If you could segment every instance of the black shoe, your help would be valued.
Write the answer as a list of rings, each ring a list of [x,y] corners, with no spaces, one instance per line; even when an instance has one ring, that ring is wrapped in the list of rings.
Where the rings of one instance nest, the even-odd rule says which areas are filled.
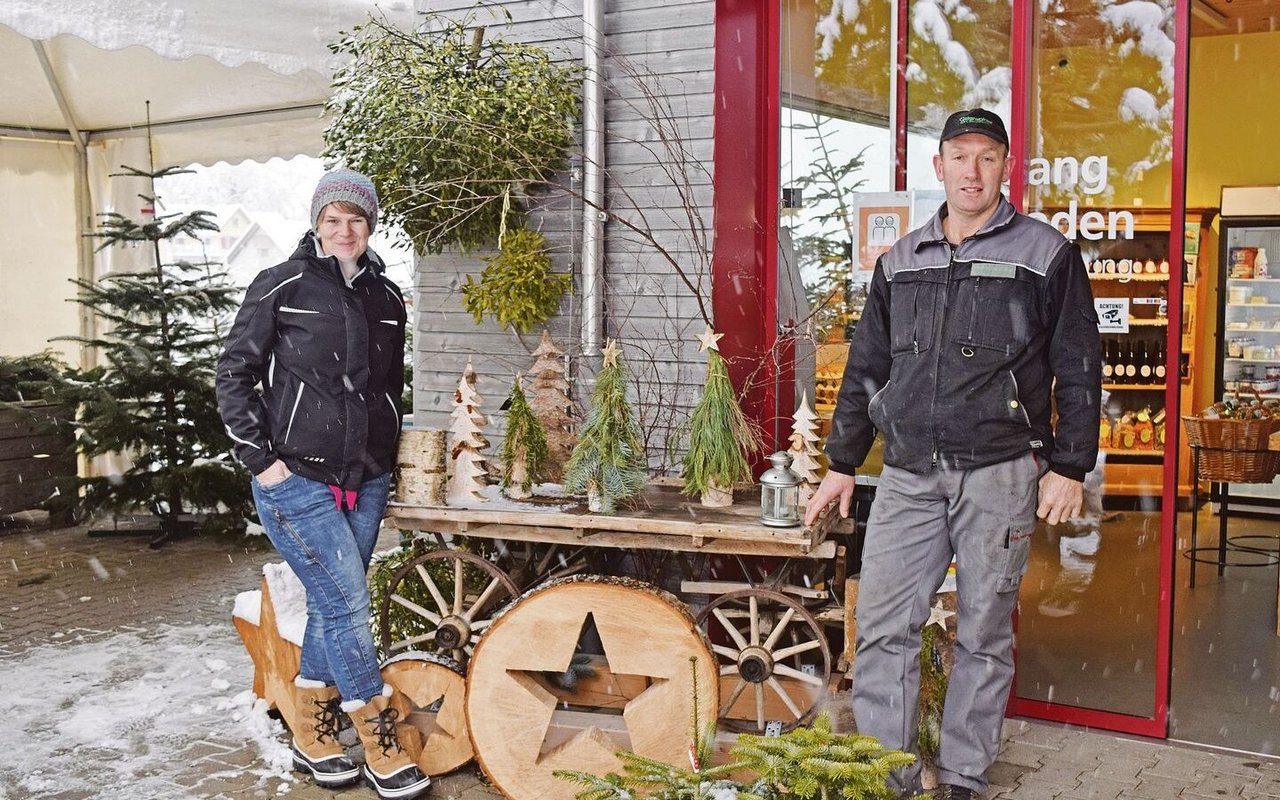
[[[973,790],[966,787],[949,784],[940,784],[934,792],[933,795],[934,800],[977,800],[978,794]]]
[[[366,764],[362,769],[367,783],[373,788],[382,800],[408,800],[424,794],[430,787],[430,778],[421,772],[419,768],[413,765],[406,766],[389,775],[379,775]]]
[[[325,787],[338,787],[351,783],[360,777],[360,768],[344,754],[327,756],[319,759],[311,759],[295,745],[291,745],[294,770],[301,772],[309,772],[317,785]]]

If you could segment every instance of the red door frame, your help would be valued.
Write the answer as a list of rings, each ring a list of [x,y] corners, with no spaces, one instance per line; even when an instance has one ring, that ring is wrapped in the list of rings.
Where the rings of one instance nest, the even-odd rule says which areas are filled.
[[[774,0],[715,0],[714,157],[714,248],[712,264],[712,306],[717,329],[726,335],[720,343],[734,383],[744,398],[744,411],[763,426],[772,446],[781,444],[773,434],[777,421],[790,415],[791,396],[777,387],[791,385],[794,353],[778,346],[777,293],[777,221],[779,206],[780,98],[780,3]],[[1162,529],[1156,651],[1155,714],[1148,718],[1011,697],[1008,713],[1159,738],[1166,737],[1170,686],[1177,488],[1177,456],[1164,459]],[[1182,251],[1185,190],[1186,111],[1190,0],[1174,0],[1175,34],[1170,260],[1177,265]],[[1010,124],[1013,156],[1019,165],[1028,150],[1028,107],[1032,69],[1034,24],[1032,0],[1013,0],[1011,55],[1013,78]],[[1166,418],[1178,420],[1182,283],[1171,279],[1169,290],[1167,361]],[[1010,177],[1010,196],[1019,209],[1025,205],[1025,167],[1018,167]],[[1180,446],[1180,426],[1168,425],[1167,451],[1177,453]],[[905,145],[905,114],[899,114],[894,147]],[[899,25],[900,51],[905,54],[907,25]],[[905,92],[899,92],[900,103],[905,107]],[[901,82],[905,71],[895,70]]]

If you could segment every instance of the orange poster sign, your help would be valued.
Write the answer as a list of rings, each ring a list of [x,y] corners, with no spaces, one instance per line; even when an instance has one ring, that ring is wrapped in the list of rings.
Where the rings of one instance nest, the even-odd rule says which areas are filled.
[[[860,268],[866,270],[873,269],[877,258],[888,250],[907,230],[909,206],[903,205],[863,206],[858,208],[858,263]]]

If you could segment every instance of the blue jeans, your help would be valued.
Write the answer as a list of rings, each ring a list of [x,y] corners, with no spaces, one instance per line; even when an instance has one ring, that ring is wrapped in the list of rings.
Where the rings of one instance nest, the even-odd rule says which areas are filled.
[[[282,482],[264,488],[253,478],[252,489],[259,516],[270,540],[305,587],[308,618],[302,647],[299,677],[337,686],[343,700],[367,701],[382,691],[383,685],[370,624],[370,600],[366,574],[388,499],[390,478],[387,474],[364,482],[359,491],[356,511],[338,510],[329,486],[293,473]]]

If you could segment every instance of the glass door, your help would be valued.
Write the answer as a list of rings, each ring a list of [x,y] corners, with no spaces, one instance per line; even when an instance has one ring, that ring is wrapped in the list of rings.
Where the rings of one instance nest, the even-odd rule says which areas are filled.
[[[1021,589],[1014,712],[1163,737],[1168,691],[1171,538],[1177,485],[1190,480],[1176,476],[1181,353],[1180,318],[1183,282],[1182,235],[1183,219],[1179,129],[1183,103],[1177,28],[1187,9],[1175,0],[1122,4],[1089,0],[1059,0],[1051,4],[1027,3],[1025,64],[1014,64],[1025,98],[1024,168],[1021,189],[1026,211],[1056,227],[1080,246],[1093,288],[1103,336],[1104,378],[1098,462],[1086,481],[1085,513],[1066,524],[1041,529],[1034,541],[1031,567]]]

